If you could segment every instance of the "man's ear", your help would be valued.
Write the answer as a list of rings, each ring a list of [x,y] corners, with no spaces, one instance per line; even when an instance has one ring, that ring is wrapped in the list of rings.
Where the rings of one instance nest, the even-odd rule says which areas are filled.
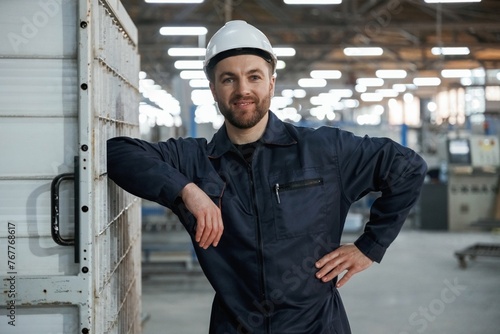
[[[270,96],[273,97],[274,97],[275,85],[276,76],[272,75],[274,76],[271,76],[270,85]]]
[[[214,97],[215,102],[218,102],[217,96],[215,88],[215,86],[211,81],[209,84],[209,87],[212,93],[213,99]]]

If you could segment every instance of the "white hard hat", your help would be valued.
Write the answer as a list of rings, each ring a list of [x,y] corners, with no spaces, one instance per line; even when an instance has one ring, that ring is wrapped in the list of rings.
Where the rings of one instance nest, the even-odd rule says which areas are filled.
[[[214,66],[217,62],[227,57],[238,54],[254,54],[262,57],[272,64],[274,72],[276,66],[277,58],[267,37],[259,30],[253,26],[242,20],[235,20],[228,22],[215,33],[207,45],[204,63],[204,69],[207,74],[207,69]]]

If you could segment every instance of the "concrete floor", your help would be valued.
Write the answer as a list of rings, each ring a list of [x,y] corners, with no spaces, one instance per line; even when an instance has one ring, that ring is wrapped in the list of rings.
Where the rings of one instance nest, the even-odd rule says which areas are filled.
[[[367,270],[353,277],[349,283],[340,290],[354,334],[412,334],[416,333],[435,334],[500,334],[500,258],[477,257],[465,270],[459,267],[454,252],[479,242],[500,244],[500,235],[489,232],[456,233],[452,232],[432,232],[404,230],[388,251],[381,264],[375,264]],[[207,334],[213,291],[201,274],[175,276],[153,276],[143,279],[143,313],[149,317],[144,326],[144,334]],[[352,242],[356,235],[346,235],[343,242]]]

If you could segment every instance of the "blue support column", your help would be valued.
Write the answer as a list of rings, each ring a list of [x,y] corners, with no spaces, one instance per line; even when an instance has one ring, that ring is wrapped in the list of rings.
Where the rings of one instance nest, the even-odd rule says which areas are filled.
[[[190,117],[189,122],[190,120],[189,127],[189,136],[193,138],[196,138],[197,134],[197,125],[195,121],[195,116],[196,106],[192,104],[191,105],[189,109],[190,115]]]
[[[401,126],[401,145],[405,146],[406,148],[407,144],[408,130],[408,127],[404,122]]]

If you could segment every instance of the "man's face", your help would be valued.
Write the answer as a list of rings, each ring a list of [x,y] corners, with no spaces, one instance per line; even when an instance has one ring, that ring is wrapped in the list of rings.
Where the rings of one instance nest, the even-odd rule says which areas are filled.
[[[274,90],[275,78],[271,72],[270,64],[266,62],[263,58],[253,55],[238,55],[223,59],[215,66],[214,73],[214,81],[210,85],[215,100],[218,104],[220,112],[231,125],[239,129],[248,129],[253,127],[265,116],[269,109]]]

